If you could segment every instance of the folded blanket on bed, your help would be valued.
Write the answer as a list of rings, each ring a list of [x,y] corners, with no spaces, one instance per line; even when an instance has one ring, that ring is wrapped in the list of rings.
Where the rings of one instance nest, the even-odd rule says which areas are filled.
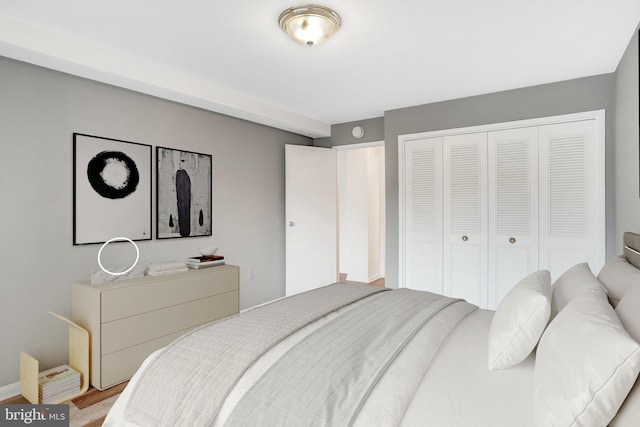
[[[460,300],[408,289],[400,289],[373,296],[325,324],[293,347],[268,369],[236,405],[224,425],[232,427],[243,426],[349,426],[353,423],[367,397],[399,353],[421,328],[443,310]],[[462,302],[456,308],[453,320],[436,328],[434,338],[424,352],[433,355],[450,330],[475,307]]]
[[[183,336],[167,347],[149,364],[145,372],[139,377],[125,411],[127,420],[142,426],[185,426],[192,427],[209,424],[216,416],[227,394],[245,371],[264,353],[284,338],[317,319],[344,306],[386,289],[372,286],[351,284],[334,284],[258,307],[236,316],[202,327]]]

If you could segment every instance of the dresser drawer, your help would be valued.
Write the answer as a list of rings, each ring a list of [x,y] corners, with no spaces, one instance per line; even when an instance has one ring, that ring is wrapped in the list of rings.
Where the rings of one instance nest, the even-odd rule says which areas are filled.
[[[237,313],[239,309],[239,268],[231,264],[163,276],[149,276],[94,285],[88,282],[74,283],[72,287],[72,320],[90,332],[90,381],[93,386],[101,390],[130,379],[148,355],[165,346],[188,331],[215,320]]]
[[[238,290],[160,309],[102,324],[102,333],[101,354],[105,355],[134,345],[212,321],[238,312]]]
[[[205,270],[191,272],[180,274],[156,277],[155,280],[129,286],[106,290],[101,293],[101,319],[103,323],[180,304],[218,294],[224,293],[238,289],[238,268],[219,267],[214,277]],[[179,280],[179,285],[176,285],[176,280]]]
[[[129,380],[138,369],[144,360],[153,352],[169,344],[177,338],[188,331],[182,331],[131,347],[100,357],[100,377],[92,379],[92,384],[97,388],[101,390]],[[99,385],[96,381],[100,381]]]

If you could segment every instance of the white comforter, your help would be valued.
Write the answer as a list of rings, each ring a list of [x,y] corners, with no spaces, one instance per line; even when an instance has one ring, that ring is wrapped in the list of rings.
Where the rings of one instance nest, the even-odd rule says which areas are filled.
[[[457,325],[440,346],[436,331],[457,315],[445,310],[433,318],[434,327],[421,328],[397,356],[394,362],[379,379],[376,386],[367,397],[353,423],[357,426],[387,425],[424,426],[504,426],[523,427],[532,425],[532,359],[507,371],[490,372],[487,368],[487,337],[493,312],[478,310],[473,311]],[[286,338],[266,353],[246,371],[227,396],[212,425],[223,426],[238,403],[258,379],[291,348],[338,316],[350,310],[359,302],[335,311],[308,325]],[[106,426],[132,426],[137,425],[126,420],[125,409],[130,399],[130,394],[146,367],[158,354],[151,356],[115,404],[105,422]]]
[[[533,397],[533,375],[535,359],[534,353],[520,364],[504,370],[488,371],[488,337],[492,319],[495,312],[479,309],[467,316],[449,336],[436,355],[407,408],[402,424],[406,426],[453,427],[532,427],[534,414]],[[410,346],[414,352],[416,347]]]

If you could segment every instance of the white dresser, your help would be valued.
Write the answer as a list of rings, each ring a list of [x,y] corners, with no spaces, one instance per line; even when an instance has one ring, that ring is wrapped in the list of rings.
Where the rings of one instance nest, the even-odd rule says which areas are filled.
[[[154,351],[164,346],[194,327],[237,313],[239,309],[239,267],[231,265],[224,265],[181,273],[159,276],[150,276],[98,285],[91,285],[88,281],[72,284],[72,320],[90,332],[91,385],[101,390],[130,379],[146,357]]]

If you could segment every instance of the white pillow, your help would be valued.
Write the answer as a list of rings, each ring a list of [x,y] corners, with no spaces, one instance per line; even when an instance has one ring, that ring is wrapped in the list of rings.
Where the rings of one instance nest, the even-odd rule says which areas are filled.
[[[636,342],[640,342],[640,280],[635,285],[635,286],[628,290],[615,308],[615,311],[621,323],[625,329]]]
[[[640,282],[640,270],[627,261],[624,256],[619,256],[608,260],[598,275],[598,278],[608,291],[608,297],[613,307],[615,308],[628,289],[638,286]]]
[[[488,366],[490,370],[502,369],[510,367],[521,362],[532,352],[541,336],[548,322],[550,314],[551,293],[550,274],[548,270],[542,270],[529,275],[516,284],[501,301],[493,318],[489,334],[488,351]]]
[[[633,340],[624,329],[609,302],[600,296],[589,296],[576,299],[569,303],[548,326],[538,345],[534,375],[534,392],[535,426],[566,426],[603,427],[609,423],[620,407],[640,372],[640,345]]]
[[[595,277],[587,263],[581,263],[572,267],[564,273],[552,284],[551,320],[569,303],[573,300],[582,296],[596,295],[597,296],[606,296],[607,291],[599,280]]]
[[[640,304],[640,282],[637,282],[634,286],[626,292],[615,309],[615,311],[625,329],[636,342],[640,342]],[[640,380],[639,378],[626,398],[622,406],[612,421],[610,422],[609,427],[637,427],[640,419]]]

